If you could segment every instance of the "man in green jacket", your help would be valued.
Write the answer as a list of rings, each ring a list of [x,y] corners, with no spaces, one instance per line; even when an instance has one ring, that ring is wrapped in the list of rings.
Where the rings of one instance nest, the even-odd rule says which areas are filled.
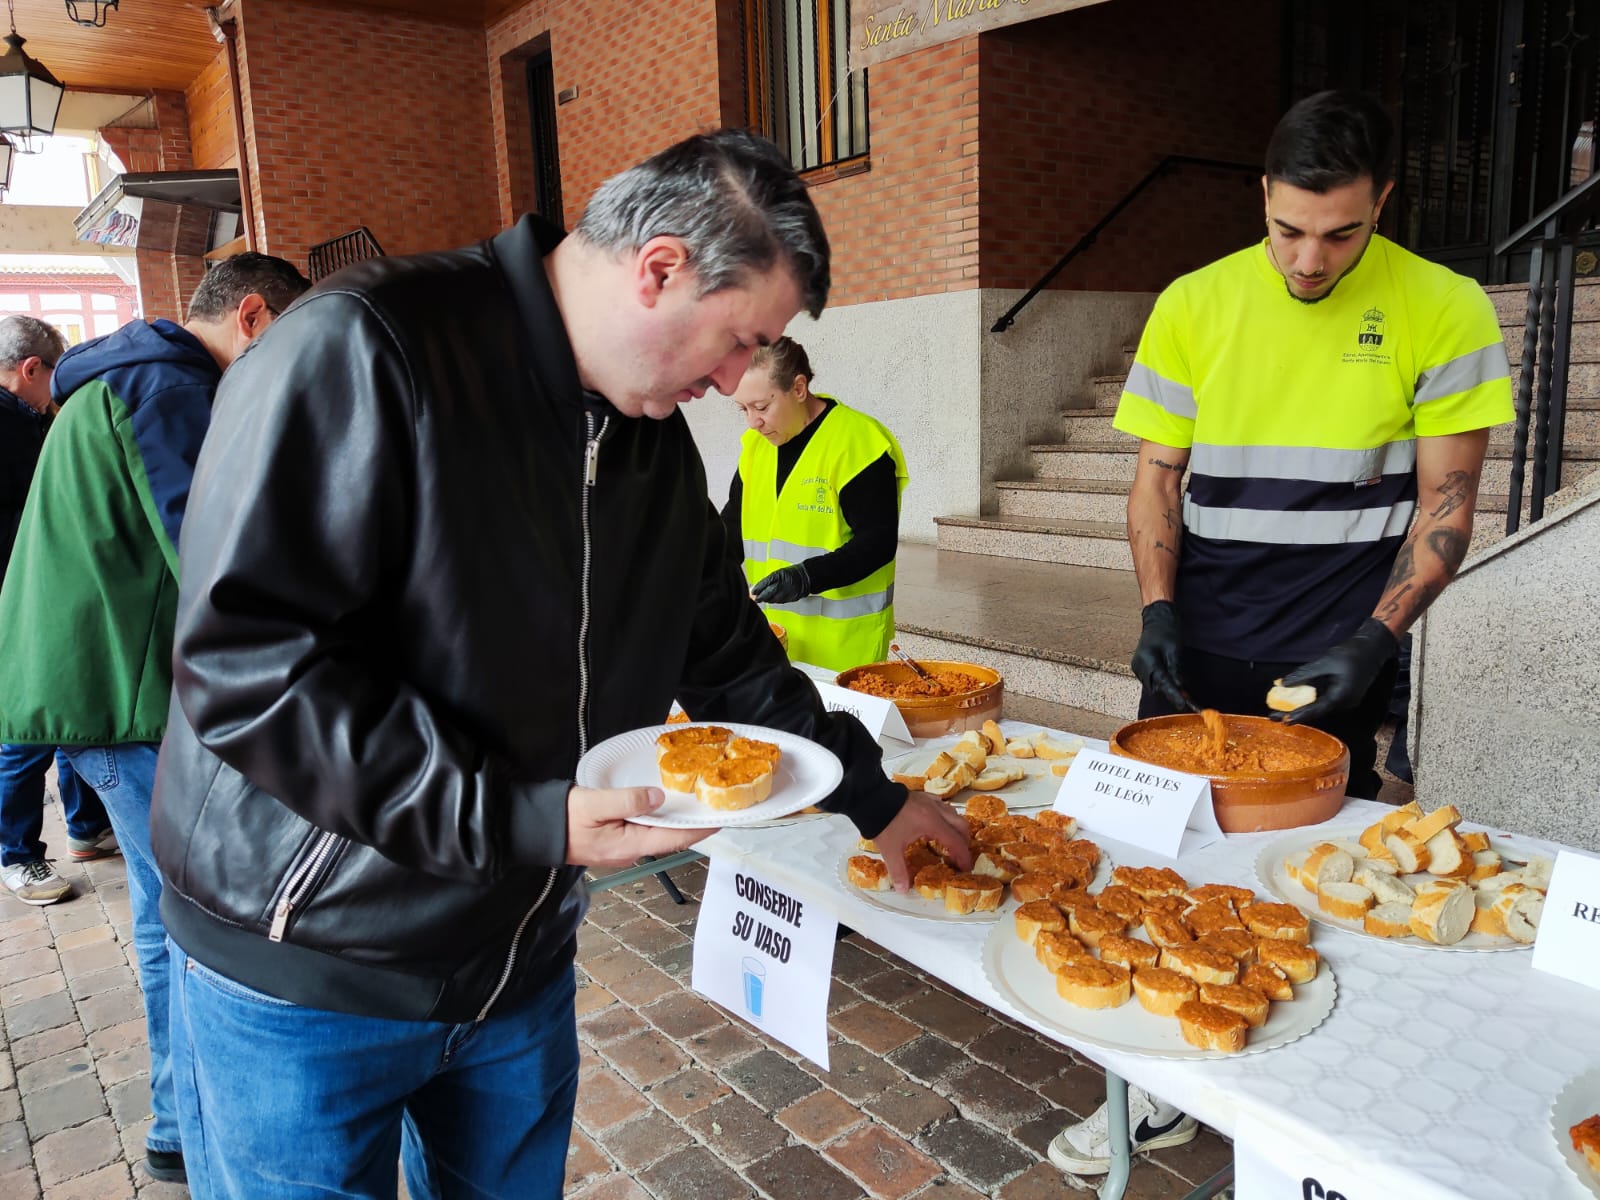
[[[50,866],[42,838],[46,775],[53,757],[57,767],[57,786],[67,827],[69,855],[78,862],[116,854],[115,840],[99,798],[82,784],[59,749],[47,746],[0,745],[0,882],[24,903],[41,907],[69,897],[73,886]],[[16,315],[0,319],[0,581],[3,576],[46,434],[56,410],[51,393],[51,376],[68,345],[59,330],[34,316]]]
[[[125,858],[150,1045],[153,1122],[146,1139],[148,1174],[164,1182],[185,1180],[168,1055],[168,960],[159,909],[160,879],[151,850],[149,818],[157,753],[167,720],[178,573],[177,546],[196,459],[210,421],[212,400],[223,371],[309,284],[290,262],[248,252],[215,264],[195,291],[185,323],[139,321],[67,352],[56,365],[51,389],[62,410],[42,452],[0,596],[0,743],[61,745],[77,773],[103,800]]]

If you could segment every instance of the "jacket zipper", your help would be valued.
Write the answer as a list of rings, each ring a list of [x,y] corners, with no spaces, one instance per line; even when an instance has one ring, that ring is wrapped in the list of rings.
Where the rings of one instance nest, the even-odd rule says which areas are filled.
[[[295,906],[306,897],[338,843],[340,836],[332,832],[321,832],[300,867],[292,873],[275,908],[268,935],[271,942],[282,941]]]
[[[579,690],[578,715],[579,756],[587,752],[588,745],[586,716],[589,684],[587,657],[587,637],[590,618],[589,582],[592,558],[592,546],[589,522],[589,491],[596,485],[600,445],[609,424],[609,415],[603,418],[597,431],[593,413],[585,412],[586,435],[580,508],[582,551],[578,645]],[[520,923],[513,937],[502,973],[493,991],[475,1019],[480,1022],[485,1019],[510,979],[516,962],[521,939],[531,919],[548,897],[559,874],[559,868],[552,868],[543,889]]]

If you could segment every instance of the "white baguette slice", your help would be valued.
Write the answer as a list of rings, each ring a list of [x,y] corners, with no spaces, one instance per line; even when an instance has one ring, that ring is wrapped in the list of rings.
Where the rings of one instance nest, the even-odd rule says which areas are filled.
[[[1475,884],[1480,884],[1489,878],[1502,873],[1503,865],[1500,855],[1491,848],[1472,853],[1473,867],[1468,880]]]
[[[1389,816],[1364,830],[1360,836],[1359,843],[1367,853],[1371,861],[1381,861],[1393,864],[1393,856],[1384,844],[1383,839],[1398,828],[1398,823],[1392,828],[1388,828],[1384,825],[1393,815]]]
[[[1403,827],[1415,835],[1419,840],[1426,842],[1442,830],[1455,828],[1463,818],[1455,806],[1447,804],[1422,817],[1414,819]]]
[[[1419,887],[1409,922],[1411,931],[1419,937],[1440,945],[1452,945],[1461,940],[1469,930],[1473,920],[1475,904],[1472,888],[1442,880]]]
[[[1354,869],[1354,862],[1350,854],[1332,843],[1325,842],[1312,846],[1301,871],[1307,887],[1315,891],[1327,883],[1346,883],[1351,880]]]
[[[1305,864],[1310,851],[1305,849],[1288,857],[1284,862],[1285,875],[1292,881],[1315,892],[1315,883],[1307,883],[1304,871]]]
[[[1368,866],[1357,872],[1354,881],[1369,889],[1373,893],[1375,905],[1399,904],[1409,909],[1415,901],[1415,894],[1411,887],[1393,875]]]
[[[1396,938],[1408,936],[1413,932],[1410,927],[1411,907],[1394,903],[1386,903],[1375,907],[1366,912],[1364,918],[1364,928],[1367,933],[1384,938]]]
[[[1364,871],[1370,873],[1378,872],[1391,876],[1399,875],[1399,867],[1385,847],[1383,856],[1372,855],[1357,861],[1357,867],[1356,876]]]
[[[1429,857],[1428,870],[1435,875],[1451,878],[1465,878],[1471,874],[1473,863],[1470,853],[1466,852],[1461,841],[1452,829],[1446,828],[1433,835],[1426,843]]]
[[[1492,909],[1500,919],[1505,935],[1522,944],[1531,944],[1536,936],[1544,902],[1544,896],[1533,888],[1520,885],[1514,885],[1500,891]]]
[[[1334,881],[1322,883],[1317,890],[1319,908],[1333,916],[1351,920],[1361,920],[1374,903],[1374,893],[1367,888],[1355,883]]]
[[[1408,829],[1401,829],[1384,838],[1384,845],[1397,864],[1401,873],[1410,874],[1429,869],[1429,851],[1425,841],[1419,839]]]
[[[1030,740],[1021,738],[1008,740],[1005,747],[1005,753],[1015,758],[1028,759],[1036,757],[1034,745]]]
[[[997,791],[1015,781],[1012,775],[1008,769],[991,767],[986,769],[975,778],[970,786],[975,790],[987,792]]]
[[[1081,739],[1075,738],[1068,742],[1057,742],[1042,733],[1034,741],[1035,756],[1047,760],[1064,760],[1074,758],[1084,745]]]
[[[1514,885],[1526,886],[1525,882],[1516,871],[1503,870],[1477,881],[1472,885],[1480,892],[1490,894],[1496,893],[1501,889]]]
[[[1553,860],[1540,856],[1534,856],[1517,871],[1521,882],[1542,892],[1548,890],[1553,870]]]
[[[930,777],[925,780],[923,790],[929,794],[942,799],[950,797],[962,789],[955,781],[947,777]]]
[[[1267,692],[1266,705],[1274,711],[1288,712],[1315,702],[1318,694],[1316,687],[1308,685],[1283,686],[1280,680]]]
[[[1489,834],[1485,831],[1464,832],[1458,829],[1458,834],[1467,850],[1474,853],[1490,849]]]
[[[1474,890],[1475,908],[1469,931],[1494,937],[1505,937],[1505,927],[1503,915],[1496,910],[1495,903],[1501,894],[1499,890],[1490,891]]]

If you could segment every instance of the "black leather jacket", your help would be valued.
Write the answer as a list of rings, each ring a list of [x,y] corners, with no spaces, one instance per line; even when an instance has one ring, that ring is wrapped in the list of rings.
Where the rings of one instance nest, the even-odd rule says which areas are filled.
[[[528,218],[505,233],[464,251],[363,263],[324,283],[284,314],[230,369],[221,385],[183,526],[173,706],[160,760],[152,824],[167,931],[195,959],[246,985],[298,1004],[394,1018],[466,1021],[535,991],[569,961],[587,900],[579,869],[564,866],[567,794],[580,753],[608,736],[663,720],[675,695],[695,717],[768,724],[815,738],[846,762],[846,781],[828,803],[873,835],[900,809],[905,790],[883,776],[878,748],[856,720],[824,711],[810,682],[789,666],[728,551],[686,420],[628,419],[584,391],[540,260],[561,234]]]

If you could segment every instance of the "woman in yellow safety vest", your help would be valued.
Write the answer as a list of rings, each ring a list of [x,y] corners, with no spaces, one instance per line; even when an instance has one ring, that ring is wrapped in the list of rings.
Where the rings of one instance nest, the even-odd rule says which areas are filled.
[[[745,573],[755,598],[787,632],[789,658],[838,671],[884,659],[893,633],[893,595],[900,498],[908,478],[902,450],[892,433],[874,418],[810,389],[812,370],[804,348],[788,336],[757,350],[733,398],[749,424],[723,516],[735,544],[742,544]]]

